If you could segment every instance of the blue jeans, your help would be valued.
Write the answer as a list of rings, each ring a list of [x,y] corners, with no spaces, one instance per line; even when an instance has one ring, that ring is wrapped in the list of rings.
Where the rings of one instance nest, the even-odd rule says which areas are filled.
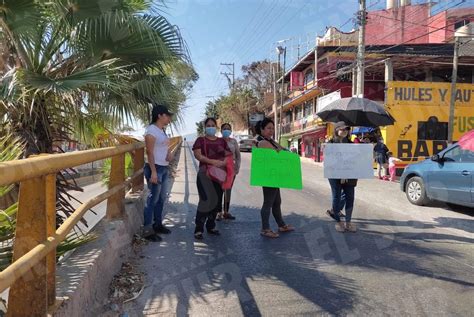
[[[144,167],[144,175],[147,182],[147,186],[149,190],[144,211],[144,228],[151,226],[153,221],[155,226],[159,226],[162,225],[162,214],[166,197],[168,186],[168,166],[160,166],[155,164],[156,169],[158,178],[158,184],[153,184],[150,179],[152,174],[150,166],[146,163]]]
[[[336,219],[336,221],[340,222],[339,212],[345,207],[346,214],[345,219],[346,222],[350,222],[352,217],[352,213],[354,204],[355,194],[355,186],[347,184],[341,184],[341,179],[329,179],[330,184],[332,193],[332,210]]]

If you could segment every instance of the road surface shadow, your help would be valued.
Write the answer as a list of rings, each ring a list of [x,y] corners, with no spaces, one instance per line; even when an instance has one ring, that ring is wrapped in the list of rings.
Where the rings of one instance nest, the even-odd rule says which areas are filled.
[[[270,239],[260,236],[260,209],[243,206],[233,206],[232,211],[238,220],[217,223],[222,235],[218,237],[205,236],[203,242],[196,242],[193,237],[195,205],[187,203],[168,204],[168,223],[173,232],[160,243],[148,244],[140,255],[146,258],[141,261],[142,268],[147,274],[147,286],[143,295],[128,307],[133,312],[146,314],[169,313],[185,316],[199,305],[199,312],[222,315],[239,314],[215,299],[237,297],[242,314],[249,316],[260,316],[264,314],[258,304],[281,300],[285,302],[287,294],[281,289],[282,285],[288,289],[293,298],[302,297],[320,309],[309,314],[345,314],[351,312],[355,305],[372,302],[359,289],[360,285],[346,270],[350,268],[404,273],[426,278],[450,282],[466,288],[474,286],[474,281],[457,278],[447,269],[437,272],[432,260],[445,257],[462,258],[464,254],[448,249],[447,243],[474,243],[473,239],[432,231],[433,224],[416,221],[400,221],[364,219],[355,219],[360,229],[356,234],[343,234],[335,232],[333,220],[326,219],[322,211],[313,217],[304,216],[296,212],[286,216],[285,220],[297,227],[295,232],[281,235],[279,239]],[[295,301],[282,304],[291,307],[299,304]],[[441,242],[424,246],[420,241]],[[375,306],[366,309],[377,310]],[[333,271],[338,266],[342,269]]]

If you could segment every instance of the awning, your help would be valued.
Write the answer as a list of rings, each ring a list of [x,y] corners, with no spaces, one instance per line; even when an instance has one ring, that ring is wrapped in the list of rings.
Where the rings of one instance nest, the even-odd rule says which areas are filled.
[[[318,126],[313,129],[306,131],[303,134],[303,138],[308,137],[314,137],[318,138],[326,136],[327,130],[326,126]]]

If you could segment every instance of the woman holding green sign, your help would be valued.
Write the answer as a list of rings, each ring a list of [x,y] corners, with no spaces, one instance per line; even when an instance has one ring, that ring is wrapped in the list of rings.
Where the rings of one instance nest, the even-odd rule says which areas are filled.
[[[279,237],[278,233],[271,231],[269,221],[270,213],[272,213],[279,227],[278,232],[289,232],[294,230],[293,226],[285,224],[282,216],[281,207],[281,201],[280,188],[262,187],[263,191],[264,199],[261,211],[262,226],[261,235],[266,237],[273,238]],[[270,119],[266,118],[257,124],[256,129],[259,136],[257,138],[257,147],[272,149],[277,151],[286,150],[273,140],[274,132],[274,122]]]
[[[207,118],[204,123],[205,127],[205,136],[197,139],[193,146],[193,154],[200,163],[197,178],[197,186],[199,199],[195,221],[196,226],[194,235],[197,240],[203,240],[204,225],[209,235],[220,235],[219,231],[215,229],[216,225],[215,221],[217,214],[222,208],[222,200],[223,190],[219,178],[218,172],[221,168],[223,171],[227,166],[226,159],[232,154],[225,139],[216,137],[217,127],[217,121],[213,118]]]

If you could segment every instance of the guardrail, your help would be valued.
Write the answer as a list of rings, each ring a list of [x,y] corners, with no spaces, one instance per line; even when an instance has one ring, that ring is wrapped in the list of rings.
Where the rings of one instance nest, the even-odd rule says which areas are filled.
[[[107,199],[106,219],[119,219],[123,213],[123,200],[125,196],[125,188],[131,184],[133,193],[143,189],[144,142],[139,142],[131,144],[113,147],[62,154],[45,154],[25,159],[0,163],[0,186],[20,182],[15,238],[13,248],[13,263],[0,273],[0,292],[10,288],[9,293],[7,316],[46,316],[49,306],[55,305],[56,297],[56,248],[67,236],[88,210]],[[108,190],[84,203],[70,215],[58,229],[56,229],[56,175],[59,171],[106,158],[112,158],[109,186]],[[132,154],[134,166],[134,173],[129,179],[125,180],[125,155],[128,151]],[[170,139],[170,149],[175,152],[182,142],[181,136]]]

